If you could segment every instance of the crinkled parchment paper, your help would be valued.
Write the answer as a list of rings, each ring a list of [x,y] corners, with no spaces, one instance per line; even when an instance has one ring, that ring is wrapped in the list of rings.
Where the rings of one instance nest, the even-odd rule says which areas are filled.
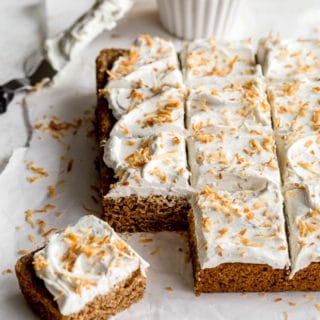
[[[53,85],[28,95],[22,110],[28,116],[24,118],[33,129],[29,146],[16,148],[0,177],[0,319],[14,320],[19,319],[29,320],[37,318],[26,304],[19,290],[17,281],[13,272],[15,262],[22,253],[40,246],[53,228],[62,228],[77,221],[79,217],[89,213],[97,214],[101,212],[98,189],[99,183],[95,162],[98,153],[94,133],[95,77],[94,60],[101,48],[108,47],[128,47],[132,39],[139,33],[148,33],[168,37],[159,24],[154,1],[138,1],[133,11],[114,32],[103,34],[77,59],[70,64],[58,77]],[[144,300],[113,318],[134,320],[151,319],[209,319],[213,320],[250,319],[268,320],[273,319],[320,319],[320,293],[300,293],[204,294],[196,298],[193,293],[193,281],[186,234],[165,232],[155,234],[123,235],[129,242],[151,265],[148,275],[148,283]],[[257,37],[271,29],[267,23],[268,15],[274,20],[277,10],[275,6],[277,1],[272,1],[274,6],[258,1],[263,7],[258,10],[257,1],[250,1],[252,10],[262,19],[258,28],[252,28],[256,17],[247,13],[246,24],[239,36],[252,35]],[[275,25],[286,35],[308,35],[317,25],[317,10],[305,10],[304,14],[298,15],[299,8],[295,10],[297,17],[297,33],[292,28],[293,22],[280,24],[279,19]],[[64,1],[65,11],[61,11],[61,0],[50,2],[49,22],[55,32],[60,30],[64,22],[62,14],[74,13],[72,7],[76,1]],[[284,2],[301,6],[300,1],[284,1],[278,6],[281,10]],[[10,132],[10,125],[6,125],[6,131]],[[182,44],[177,41],[177,47]]]

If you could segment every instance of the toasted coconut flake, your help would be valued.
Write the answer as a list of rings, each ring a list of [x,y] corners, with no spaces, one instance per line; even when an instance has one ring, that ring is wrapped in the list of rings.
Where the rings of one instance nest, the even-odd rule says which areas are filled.
[[[31,234],[28,234],[28,239],[33,243],[37,242],[36,241],[36,238]]]
[[[26,211],[25,212],[25,220],[33,229],[35,226],[35,224],[33,220],[32,219],[33,211],[29,209]]]
[[[128,164],[130,168],[141,168],[147,163],[151,160],[151,155],[150,148],[146,145],[147,146],[142,146],[141,148],[137,150],[132,154],[126,157],[125,160]]]
[[[29,250],[25,249],[20,249],[18,252],[18,254],[23,255],[29,254],[31,252]]]
[[[50,185],[46,188],[48,188],[48,194],[49,198],[54,198],[58,195],[57,194],[53,185]]]
[[[34,267],[34,268],[36,271],[40,271],[47,268],[49,265],[48,263],[42,255],[38,255],[36,258],[32,263]]]

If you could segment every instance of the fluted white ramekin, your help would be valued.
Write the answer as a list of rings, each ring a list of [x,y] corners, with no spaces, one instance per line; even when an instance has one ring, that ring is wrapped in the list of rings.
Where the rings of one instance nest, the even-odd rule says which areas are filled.
[[[223,37],[228,30],[232,27],[237,18],[237,14],[239,13],[240,5],[243,5],[244,0],[157,0],[161,22],[168,31],[180,38],[187,39],[191,39],[208,37],[210,36]]]

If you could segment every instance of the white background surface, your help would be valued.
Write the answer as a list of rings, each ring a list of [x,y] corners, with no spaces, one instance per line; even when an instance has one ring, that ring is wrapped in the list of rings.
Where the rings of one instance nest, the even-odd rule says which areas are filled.
[[[111,32],[100,35],[81,56],[71,63],[57,79],[53,86],[27,96],[27,106],[22,106],[18,103],[25,96],[19,95],[6,114],[0,115],[0,205],[0,274],[0,312],[0,319],[37,319],[24,302],[19,290],[15,276],[4,272],[8,268],[13,269],[21,248],[31,250],[43,242],[43,238],[25,222],[25,211],[41,209],[49,202],[57,207],[48,213],[34,213],[34,220],[41,219],[47,221],[47,229],[54,227],[61,228],[67,224],[76,222],[79,217],[88,212],[83,207],[97,211],[101,210],[92,197],[99,197],[90,186],[99,186],[98,178],[93,164],[97,154],[94,138],[87,135],[92,129],[93,107],[95,103],[95,79],[94,60],[100,49],[107,47],[128,47],[137,34],[144,33],[169,37],[160,25],[154,1],[136,1],[132,12]],[[248,294],[208,294],[196,298],[192,291],[192,275],[190,263],[185,261],[188,248],[184,237],[178,234],[162,233],[153,235],[136,235],[128,239],[151,265],[148,280],[148,287],[144,300],[117,316],[116,319],[256,319],[320,319],[320,313],[314,305],[320,304],[320,294],[313,293],[305,298],[304,293]],[[285,37],[319,37],[320,17],[320,0],[248,0],[240,19],[228,38],[252,37],[256,40],[272,31],[278,32]],[[0,83],[11,78],[23,75],[23,63],[27,57],[40,48],[43,30],[39,16],[39,0],[0,0]],[[92,4],[93,0],[47,0],[47,20],[50,36],[63,29]],[[71,131],[59,142],[40,130],[30,131],[34,124],[48,121],[54,114],[66,122],[81,118],[83,123],[76,133]],[[26,178],[34,175],[27,168],[25,161],[34,161],[35,166],[44,168],[50,175],[30,184]],[[60,180],[64,180],[65,184],[57,188],[57,198],[48,199],[47,186],[56,184]],[[65,169],[72,158],[75,164],[70,172]],[[28,240],[28,233],[37,237],[37,244]],[[54,214],[58,211],[64,212],[60,218]],[[181,44],[180,40],[174,39],[178,49]],[[18,230],[15,226],[23,226],[25,230]],[[173,291],[168,291],[165,287],[172,287]],[[146,242],[144,236],[151,240]]]

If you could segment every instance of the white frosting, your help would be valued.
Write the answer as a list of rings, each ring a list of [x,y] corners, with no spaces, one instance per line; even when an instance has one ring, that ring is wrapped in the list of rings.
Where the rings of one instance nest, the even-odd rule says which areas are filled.
[[[148,88],[155,92],[160,91],[164,87],[168,87],[183,88],[182,74],[178,68],[172,64],[172,61],[166,59],[162,60],[159,60],[152,63],[139,66],[126,74],[118,78],[113,78],[113,74],[110,78],[106,87],[107,89],[116,88]],[[122,59],[121,57],[118,61]],[[116,61],[115,65],[118,63]]]
[[[307,77],[311,79],[320,79],[320,39],[307,39],[281,40],[277,37],[271,35],[270,37],[263,39],[260,43],[258,53],[258,61],[262,66],[264,75],[271,78],[280,78]]]
[[[293,133],[286,135],[277,135],[277,143],[279,160],[284,188],[288,190],[289,189],[303,187],[306,191],[306,199],[310,207],[316,210],[320,209],[320,186],[319,182],[320,174],[320,132],[314,133],[315,134],[303,135],[299,135],[299,133]]]
[[[116,119],[118,119],[139,104],[144,101],[168,90],[171,88],[184,89],[182,74],[180,70],[176,52],[172,43],[157,37],[152,38],[147,35],[141,35],[136,40],[130,50],[129,54],[120,57],[114,64],[112,69],[109,74],[109,80],[105,89],[109,107],[112,111]]]
[[[320,128],[320,107],[319,103],[320,97],[320,84],[312,81],[304,80],[286,79],[288,80],[277,80],[269,82],[268,91],[268,95],[272,110],[273,125],[274,129],[277,134],[284,134],[290,132],[299,132],[302,134],[306,134],[314,131]]]
[[[187,163],[184,137],[176,133],[163,132],[143,138],[121,138],[114,136],[107,141],[104,151],[104,161],[106,165],[114,170],[116,176],[119,180],[111,189],[106,196],[115,198],[129,196],[133,194],[144,197],[155,194],[158,195],[175,195],[185,197],[190,193],[191,189],[188,182],[189,176],[189,172],[187,169]]]
[[[196,89],[191,90],[186,104],[187,110],[187,127],[190,129],[197,129],[218,126],[235,126],[239,127],[244,124],[253,125],[258,125],[271,127],[271,121],[270,106],[266,99],[265,90],[265,85],[261,78],[245,77],[238,78],[230,77],[232,78],[221,79],[209,85],[204,86],[200,86]]]
[[[183,87],[182,75],[179,69],[179,64],[176,52],[172,42],[156,37],[151,38],[149,35],[140,35],[134,43],[129,52],[115,61],[111,70],[109,73],[109,79],[106,88],[149,88],[157,91],[164,86],[175,87]]]
[[[140,269],[140,270],[145,277],[145,272],[149,265],[131,248],[119,237],[107,223],[93,216],[85,216],[78,221],[74,226],[67,227],[63,232],[51,235],[49,239],[48,244],[34,255],[34,266],[37,276],[43,280],[46,287],[51,294],[55,297],[61,314],[66,316],[81,311],[86,304],[90,302],[99,295],[106,295],[118,284],[122,281],[130,277],[132,273]]]
[[[213,184],[218,188],[231,191],[236,190],[260,190],[265,188],[269,180],[280,187],[280,178],[278,165],[275,150],[275,142],[272,130],[267,127],[244,126],[240,128],[229,127],[216,127],[208,132],[204,130],[194,132],[193,136],[188,139],[188,144],[189,162],[191,169],[191,186],[197,189],[201,188],[207,184]]]
[[[180,55],[181,59],[185,84],[190,87],[194,87],[222,77],[255,75],[260,73],[259,66],[256,66],[254,52],[250,40],[227,42],[217,41],[213,38],[208,39],[199,39],[187,44],[183,49]]]
[[[197,253],[201,268],[213,268],[224,263],[243,263],[266,264],[276,269],[280,269],[287,268],[290,264],[285,229],[284,217],[282,208],[283,202],[281,192],[277,186],[270,182],[263,189],[256,191],[250,190],[229,192],[215,189],[205,186],[202,191],[194,195],[192,201],[197,247]]]
[[[285,204],[287,219],[287,223],[289,234],[289,242],[291,259],[292,263],[291,278],[295,275],[295,273],[309,266],[313,262],[320,263],[320,216],[319,209],[317,210],[309,206],[308,199],[305,189],[293,189],[285,193]]]
[[[55,37],[47,40],[45,46],[45,52],[47,57],[55,69],[60,70],[69,61],[75,56],[104,30],[111,30],[116,26],[116,22],[124,16],[131,8],[133,4],[133,0],[96,0],[96,1],[92,8],[82,16],[67,30],[60,33]]]
[[[160,93],[155,93],[152,89],[145,87],[141,88],[133,88],[135,89],[127,88],[115,88],[105,89],[106,93],[105,97],[108,101],[108,106],[111,110],[115,119],[119,119],[129,111],[127,110],[132,110],[136,105],[149,99]]]
[[[184,93],[182,90],[174,89],[168,89],[159,94],[149,98],[142,102],[137,104],[126,114],[121,117],[115,124],[109,136],[128,137],[137,137],[148,136],[155,133],[165,131],[180,132],[181,134],[184,130]]]

